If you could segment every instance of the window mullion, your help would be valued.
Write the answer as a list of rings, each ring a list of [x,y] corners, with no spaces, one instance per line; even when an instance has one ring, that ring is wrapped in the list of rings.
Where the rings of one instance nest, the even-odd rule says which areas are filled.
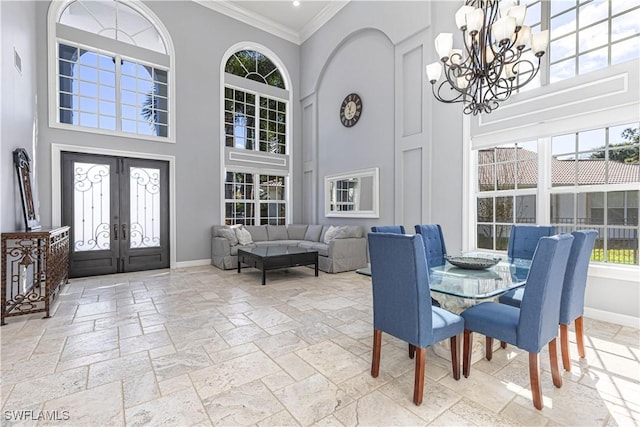
[[[121,89],[121,71],[122,59],[120,55],[114,55],[115,65],[115,92],[116,114],[116,131],[122,132],[122,112]]]

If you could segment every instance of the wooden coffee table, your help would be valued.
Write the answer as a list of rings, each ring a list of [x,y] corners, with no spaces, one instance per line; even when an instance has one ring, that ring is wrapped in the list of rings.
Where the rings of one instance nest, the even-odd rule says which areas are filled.
[[[296,247],[298,246],[260,246],[238,249],[238,260],[237,273],[241,272],[242,263],[262,270],[262,285],[266,285],[266,271],[299,266],[315,265],[315,276],[318,277],[318,250]]]

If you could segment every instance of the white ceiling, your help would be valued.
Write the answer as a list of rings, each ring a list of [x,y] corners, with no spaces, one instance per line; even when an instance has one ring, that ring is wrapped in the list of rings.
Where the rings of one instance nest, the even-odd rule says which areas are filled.
[[[328,1],[312,0],[300,0],[300,6],[294,6],[292,0],[193,0],[204,6],[298,44],[303,42],[347,4],[351,0],[332,0]]]

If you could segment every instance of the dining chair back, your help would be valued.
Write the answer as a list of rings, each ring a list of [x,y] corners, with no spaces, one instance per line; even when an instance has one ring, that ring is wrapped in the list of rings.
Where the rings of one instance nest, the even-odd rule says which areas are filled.
[[[405,229],[403,225],[388,225],[386,226],[372,226],[371,229],[372,232],[395,233],[393,234],[406,234]]]
[[[416,234],[421,234],[423,242],[428,265],[430,268],[443,265],[446,263],[445,255],[447,254],[441,226],[438,224],[423,224],[421,225],[415,225]]]
[[[459,380],[459,340],[457,336],[463,332],[463,321],[461,317],[445,310],[431,305],[428,270],[421,236],[386,233],[368,233],[368,243],[371,260],[374,336],[371,375],[377,378],[379,371],[382,331],[408,343],[416,354],[414,392],[413,402],[417,405],[421,404],[423,391],[426,347],[450,337],[453,377]]]
[[[513,225],[511,228],[507,251],[509,259],[517,258],[531,260],[539,240],[542,237],[551,236],[555,234],[555,226],[529,225]]]
[[[594,230],[579,230],[571,233],[574,238],[564,276],[559,317],[562,359],[564,369],[570,372],[571,368],[568,333],[568,327],[574,320],[577,345],[580,357],[585,358],[583,321],[584,301],[589,263],[598,232]],[[517,307],[521,306],[524,290],[520,288],[509,292],[499,297],[499,302]]]
[[[529,352],[529,365],[530,381],[534,407],[542,410],[542,393],[539,377],[539,353],[545,345],[549,345],[550,362],[554,386],[560,387],[562,382],[557,363],[556,341],[560,311],[560,303],[564,277],[574,236],[566,234],[541,238],[534,253],[520,308],[494,302],[486,302],[466,309],[461,315],[465,320],[463,363],[463,374],[468,377],[470,369],[472,332],[477,332],[486,336],[485,352],[487,360],[491,360],[493,340],[495,338],[518,347]]]

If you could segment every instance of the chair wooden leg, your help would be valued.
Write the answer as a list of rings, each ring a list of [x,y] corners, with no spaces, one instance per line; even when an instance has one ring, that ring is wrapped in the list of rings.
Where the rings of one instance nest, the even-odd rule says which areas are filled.
[[[529,366],[530,382],[531,390],[532,394],[533,404],[535,408],[540,410],[543,408],[542,401],[542,393],[541,386],[539,378],[540,377],[539,360],[539,353],[529,353]]]
[[[416,348],[417,356],[415,359],[415,370],[414,391],[414,395],[413,400],[415,405],[419,405],[422,403],[423,397],[424,381],[425,367],[426,349],[424,348],[418,347]]]
[[[461,337],[457,336],[452,336],[450,339],[451,355],[453,376],[455,380],[460,380],[460,364],[459,360],[460,346]]]
[[[493,338],[488,336],[486,336],[485,345],[485,355],[487,360],[490,361],[492,360],[493,344]]]
[[[414,358],[416,347],[412,344],[408,344],[408,350],[409,358],[412,359]]]
[[[559,388],[562,386],[562,378],[559,371],[558,363],[556,341],[556,337],[550,341],[548,346],[549,348],[550,363],[551,367],[553,382],[556,387]]]
[[[463,374],[466,379],[469,375],[470,371],[471,359],[472,333],[471,330],[464,329],[463,350]]]
[[[583,317],[581,316],[575,319],[576,341],[577,341],[578,353],[581,358],[585,358],[586,356],[584,344],[584,336],[583,321]]]
[[[507,343],[503,341],[501,341],[500,345],[502,349],[506,349],[507,347]]]
[[[371,374],[374,378],[378,377],[379,373],[380,360],[381,346],[381,342],[382,330],[374,330],[373,341],[373,349],[371,370]]]
[[[570,372],[571,370],[570,354],[568,332],[568,325],[560,324],[560,339],[562,360],[563,366],[565,371]]]

